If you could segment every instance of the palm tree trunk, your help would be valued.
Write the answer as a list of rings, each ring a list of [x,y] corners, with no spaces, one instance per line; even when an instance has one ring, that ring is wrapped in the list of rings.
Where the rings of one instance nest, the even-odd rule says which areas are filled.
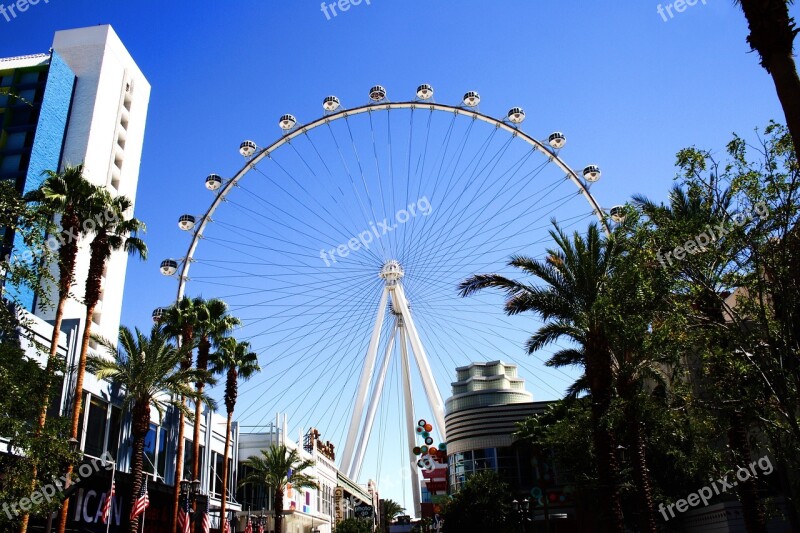
[[[175,485],[173,491],[172,533],[177,533],[177,520],[180,502],[180,482],[183,478],[185,419],[186,398],[181,398],[182,407],[179,417],[178,442],[176,452]],[[193,339],[193,331],[191,327],[185,327],[181,337],[181,344],[191,346]],[[190,368],[192,363],[192,354],[189,350],[185,359],[181,364],[181,368],[185,370]]]
[[[179,507],[180,489],[180,483],[183,477],[184,447],[184,436],[185,416],[183,411],[181,410],[179,417],[178,440],[176,452],[176,458],[175,481],[173,493],[172,528],[172,533],[177,533],[177,519]],[[186,406],[186,399],[182,398],[181,402],[184,407]]]
[[[202,413],[202,402],[198,400],[195,403],[195,415],[193,435],[193,479],[200,479],[199,465],[200,445],[200,424]],[[198,349],[198,353],[197,366],[198,370],[207,371],[209,358],[210,346],[207,337],[202,337]],[[204,391],[205,382],[200,381],[195,384],[199,399]]]
[[[283,521],[284,493],[282,489],[275,489],[275,533],[283,533],[282,523]]]
[[[93,239],[91,246],[91,255],[85,290],[85,302],[87,307],[85,321],[75,385],[72,412],[71,430],[70,437],[74,439],[78,439],[78,433],[83,404],[82,397],[89,345],[94,312],[101,296],[102,276],[105,265],[105,251],[107,247],[107,240],[101,234]],[[57,533],[64,533],[68,517],[69,505],[69,499],[66,499],[62,505]],[[70,464],[67,469],[67,476],[71,475],[75,465]]]
[[[800,79],[797,72],[795,63],[791,53],[777,58],[772,62],[771,73],[779,99],[783,108],[787,125],[790,132],[795,149],[795,156],[800,162]]]
[[[589,380],[592,403],[591,414],[593,433],[593,443],[595,448],[598,474],[599,530],[605,532],[624,533],[624,516],[622,510],[620,488],[618,480],[619,468],[617,458],[616,440],[613,433],[606,425],[605,418],[610,409],[613,383],[610,355],[603,345],[591,339],[587,344],[586,373]]]
[[[753,476],[745,481],[738,479],[737,489],[742,507],[747,533],[766,533],[765,517],[758,494],[757,481]],[[734,465],[747,469],[752,456],[748,440],[747,427],[742,413],[738,411],[731,416],[731,427],[729,431],[729,441],[734,461]]]
[[[628,446],[631,452],[637,494],[639,517],[639,527],[642,532],[657,533],[656,518],[653,500],[652,487],[646,460],[646,448],[642,425],[633,413],[628,413],[627,420],[629,441]]]
[[[750,33],[747,40],[753,50],[757,51],[761,59],[761,66],[772,76],[776,91],[784,112],[787,126],[790,131],[798,161],[800,161],[800,81],[793,56],[793,43],[797,31],[789,14],[787,0],[741,0],[742,9],[748,22]]]
[[[150,408],[149,404],[142,406],[137,404],[134,408],[133,419],[133,450],[131,471],[133,478],[132,490],[130,504],[129,508],[132,508],[141,490],[142,485],[143,459],[145,439],[149,430],[150,418]],[[129,533],[138,533],[139,525],[139,516],[130,520]]]
[[[618,481],[618,465],[616,453],[616,441],[612,432],[602,426],[602,416],[600,412],[604,414],[608,410],[596,407],[593,402],[592,412],[594,421],[593,440],[596,452],[599,481],[598,485],[599,492],[598,499],[600,503],[599,531],[620,533],[624,533],[624,518],[621,503],[620,489]]]
[[[225,447],[223,465],[223,472],[220,516],[223,523],[226,518],[227,498],[227,486],[229,473],[228,468],[229,451],[231,426],[232,422],[232,411],[228,410],[227,417],[225,439]]]
[[[86,368],[87,355],[89,342],[91,335],[91,320],[96,304],[87,309],[86,322],[84,329],[80,355],[76,378],[72,411],[72,416],[70,437],[74,439],[78,439],[78,433],[82,409],[82,401],[83,385]],[[69,504],[69,499],[67,499],[62,506],[59,520],[58,533],[64,533],[68,516]],[[70,464],[67,469],[67,475],[71,476],[75,465]]]
[[[77,243],[69,237],[59,249],[59,296],[53,328],[50,350],[45,370],[46,379],[43,388],[37,425],[36,436],[40,435],[45,427],[50,400],[50,392],[58,358],[57,353],[65,307],[69,294],[74,276],[75,264],[78,250]],[[62,222],[63,234],[72,235],[72,231],[80,225],[77,215],[71,214],[63,217]],[[38,470],[38,465],[34,462],[32,469],[31,494],[36,490]],[[29,514],[22,515],[19,533],[26,533],[29,521]]]
[[[199,400],[195,400],[195,418],[193,432],[193,455],[192,480],[200,479],[199,465],[200,445],[200,420],[202,416],[202,402]],[[204,386],[198,386],[197,389],[198,397],[203,394]]]

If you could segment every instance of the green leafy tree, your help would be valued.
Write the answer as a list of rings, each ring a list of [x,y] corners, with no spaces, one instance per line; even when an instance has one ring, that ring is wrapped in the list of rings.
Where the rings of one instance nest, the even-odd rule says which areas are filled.
[[[143,259],[147,259],[147,246],[137,235],[145,230],[145,224],[136,218],[126,216],[133,207],[133,202],[125,196],[112,196],[106,189],[101,189],[94,196],[90,207],[92,224],[87,226],[93,236],[89,246],[91,251],[87,279],[86,278],[84,303],[86,307],[85,321],[76,376],[76,381],[73,397],[71,431],[70,438],[77,438],[82,411],[83,386],[94,314],[102,293],[102,282],[106,265],[113,252],[121,250],[132,256],[137,256]],[[64,533],[68,518],[69,500],[65,500],[61,511],[58,532]],[[74,468],[71,464],[67,470],[67,476],[71,475]]]
[[[22,291],[31,291],[36,295],[40,306],[48,306],[48,294],[42,290],[42,284],[53,280],[47,266],[53,258],[52,252],[45,244],[46,235],[53,229],[51,214],[41,206],[27,202],[10,182],[0,183],[0,238],[3,244],[0,266],[4,278],[0,289],[3,298],[0,304],[0,389],[3,393],[0,397],[0,433],[17,453],[0,457],[0,501],[12,503],[29,497],[37,485],[52,481],[69,461],[77,461],[81,455],[70,450],[67,440],[67,427],[60,419],[40,429],[37,424],[40,412],[38,401],[31,402],[31,398],[39,398],[50,377],[37,361],[29,358],[21,347],[22,340],[33,350],[47,353],[47,347],[38,344],[27,328],[29,321],[16,310],[23,305],[18,299]],[[10,530],[14,525],[27,527],[28,513],[19,514],[18,508],[9,515],[3,512],[0,516],[0,527]],[[59,502],[52,501],[32,503],[31,512],[36,516],[52,511]],[[55,360],[51,368],[53,374],[63,370],[63,361]]]
[[[12,449],[16,450],[15,454],[0,454],[0,503],[16,504],[25,498],[30,500],[32,484],[49,483],[61,474],[66,464],[80,460],[81,453],[70,450],[68,442],[68,428],[65,420],[53,419],[40,434],[35,431],[38,414],[38,404],[29,400],[36,397],[47,378],[44,370],[37,361],[28,358],[16,340],[7,337],[0,344],[0,401],[0,433]],[[20,507],[11,506],[7,512],[0,512],[0,531],[11,531],[21,523]],[[36,499],[30,510],[30,515],[41,516],[56,510],[62,500],[56,497],[49,500]],[[35,464],[38,478],[31,478]]]
[[[486,470],[472,475],[467,481],[461,491],[452,496],[445,504],[441,515],[444,521],[443,529],[444,533],[483,533],[489,531],[496,533],[509,533],[518,530],[511,515],[512,511],[510,507],[511,493],[508,486],[500,480],[499,476],[493,471]]]
[[[371,521],[355,518],[348,518],[335,525],[335,533],[372,533]]]
[[[52,251],[46,246],[46,236],[53,228],[50,215],[39,206],[26,202],[11,183],[4,182],[0,184],[0,239],[2,254],[0,254],[0,271],[4,275],[0,289],[5,305],[0,306],[0,335],[13,337],[17,335],[20,318],[13,306],[24,307],[18,296],[22,290],[36,293],[38,304],[43,307],[50,305],[47,293],[41,290],[43,283],[54,281],[47,265],[54,259]],[[15,244],[23,249],[13,249]]]
[[[548,405],[543,413],[533,415],[517,424],[517,437],[530,443],[537,455],[550,457],[557,471],[570,476],[575,480],[576,490],[586,497],[595,490],[597,483],[597,475],[596,462],[592,448],[591,415],[591,403],[589,397],[561,399]]]
[[[675,246],[691,242],[699,235],[708,233],[708,228],[737,228],[712,246],[704,246],[695,253],[674,261],[667,255],[668,268],[677,280],[675,303],[676,312],[686,312],[693,330],[687,337],[697,348],[706,386],[700,392],[709,404],[718,406],[722,429],[727,432],[732,458],[736,464],[749,460],[751,453],[746,431],[757,415],[757,399],[754,395],[754,376],[741,356],[736,356],[735,327],[728,319],[726,299],[736,287],[737,256],[741,257],[738,243],[740,230],[732,224],[729,211],[732,207],[732,192],[716,173],[706,182],[704,174],[708,160],[698,151],[691,149],[679,153],[679,163],[689,181],[686,189],[677,184],[669,194],[670,205],[658,205],[643,198],[637,198],[638,204],[656,227],[657,234],[664,237],[664,243],[682,243]],[[755,480],[749,480],[737,486],[749,532],[765,532],[765,517],[759,499]],[[733,387],[714,386],[723,380],[737,385]]]
[[[118,386],[124,395],[123,408],[131,410],[133,444],[131,473],[133,480],[130,496],[130,509],[141,490],[145,440],[150,427],[152,406],[163,416],[169,406],[186,412],[186,406],[179,398],[194,397],[193,382],[207,378],[202,372],[192,369],[185,369],[180,366],[190,345],[177,348],[169,342],[168,336],[155,325],[148,336],[137,329],[133,332],[124,327],[120,328],[119,343],[98,337],[93,337],[106,352],[105,356],[89,356],[88,367],[99,379],[106,379]],[[129,531],[135,533],[139,530],[139,517],[130,520]],[[206,396],[203,401],[213,404]]]
[[[770,438],[774,451],[784,467],[779,470],[793,473],[800,434],[797,417],[798,391],[798,313],[797,236],[800,211],[798,204],[798,168],[790,133],[783,127],[772,123],[754,147],[737,136],[727,147],[728,162],[719,164],[710,152],[693,148],[682,150],[678,155],[681,183],[672,188],[669,205],[660,205],[643,198],[636,198],[665,248],[666,268],[676,279],[674,304],[677,313],[686,316],[686,333],[681,333],[695,349],[694,365],[702,379],[696,395],[718,414],[721,432],[727,433],[732,463],[739,466],[752,460],[751,428],[758,427]],[[759,495],[760,480],[753,478],[736,486],[749,531],[765,531],[765,518]],[[792,504],[791,520],[797,526],[797,482],[779,474],[787,483],[786,491]],[[675,246],[683,246],[689,253],[676,259]]]
[[[225,516],[228,496],[228,485],[229,469],[228,464],[232,419],[238,397],[238,381],[246,381],[261,370],[258,363],[258,356],[251,351],[250,343],[240,342],[230,336],[219,341],[219,350],[213,355],[213,372],[225,374],[226,378],[224,402],[226,406],[227,416],[225,439],[225,448],[223,464],[221,516]],[[305,466],[299,470],[303,470],[308,467]],[[275,459],[275,455],[270,458]]]
[[[243,464],[249,468],[249,474],[239,483],[243,486],[250,484],[266,489],[271,488],[275,494],[275,532],[282,532],[284,496],[289,485],[296,490],[306,488],[318,488],[316,481],[303,472],[315,466],[313,461],[301,459],[296,449],[289,448],[284,445],[274,445],[269,448],[261,451],[261,455],[248,458]],[[223,506],[225,500],[223,496]]]
[[[561,339],[568,339],[574,347],[562,349],[553,354],[548,364],[555,366],[566,364],[578,364],[584,367],[586,388],[591,392],[593,440],[598,466],[599,527],[605,531],[623,533],[624,525],[620,495],[616,439],[607,419],[614,393],[612,362],[613,356],[606,327],[603,296],[619,250],[603,238],[597,225],[591,224],[585,237],[576,232],[571,238],[558,227],[550,233],[558,248],[547,249],[548,259],[543,261],[519,256],[512,257],[509,265],[542,282],[543,287],[510,279],[497,274],[475,275],[460,284],[461,295],[466,296],[488,288],[500,289],[506,296],[505,311],[509,316],[531,311],[537,314],[546,322],[527,342],[528,353],[534,353]]]

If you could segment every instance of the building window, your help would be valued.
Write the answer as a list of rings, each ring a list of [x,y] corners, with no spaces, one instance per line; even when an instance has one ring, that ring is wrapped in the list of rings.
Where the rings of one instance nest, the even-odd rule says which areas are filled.
[[[109,429],[107,441],[107,449],[116,462],[118,453],[122,416],[122,412],[119,407],[111,406]]]
[[[105,450],[105,446],[107,415],[107,404],[101,400],[90,396],[88,404],[87,423],[84,451],[87,455],[94,457],[100,457]]]
[[[145,438],[144,449],[144,458],[143,471],[149,474],[155,474],[157,434],[157,426],[151,423],[150,429]]]
[[[495,453],[495,448],[475,450],[473,452],[474,459],[473,460],[475,471],[486,470],[497,470],[497,465]]]
[[[159,430],[159,435],[157,451],[158,451],[157,468],[158,475],[162,480],[165,479],[166,471],[167,446],[168,440],[167,429],[161,427]]]
[[[184,445],[184,466],[183,471],[184,479],[191,479],[193,476],[193,456],[194,448],[191,440],[186,439]],[[199,458],[198,471],[200,475],[199,477],[202,477],[204,470],[204,465],[205,447],[201,444],[199,448]]]
[[[223,454],[212,452],[212,462],[213,468],[212,477],[212,494],[216,497],[222,499],[222,482],[224,458]],[[228,490],[229,502],[234,491],[234,487],[232,482],[233,476],[232,459],[229,458],[228,463],[228,469],[229,473],[228,480]]]

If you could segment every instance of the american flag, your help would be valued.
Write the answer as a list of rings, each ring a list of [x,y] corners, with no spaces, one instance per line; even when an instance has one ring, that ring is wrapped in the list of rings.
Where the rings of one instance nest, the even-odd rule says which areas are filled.
[[[248,517],[247,522],[246,528],[245,529],[245,533],[253,533],[252,523],[251,522],[250,517]]]
[[[259,519],[258,529],[258,533],[264,533],[264,526],[261,519],[260,521]]]
[[[115,482],[112,477],[111,488],[103,505],[102,516],[102,523],[107,524],[110,517],[110,513],[112,501],[112,499],[115,495]]]
[[[182,533],[191,533],[191,511],[189,497],[184,495],[185,496],[181,496],[179,507],[177,522],[178,522],[178,531]]]
[[[143,513],[149,506],[149,497],[147,487],[147,481],[148,477],[146,474],[142,476],[144,477],[141,487],[140,492],[138,497],[134,503],[131,514],[131,521],[137,517]]]
[[[209,511],[209,505],[207,501],[206,503],[202,518],[202,533],[210,533],[211,523]]]

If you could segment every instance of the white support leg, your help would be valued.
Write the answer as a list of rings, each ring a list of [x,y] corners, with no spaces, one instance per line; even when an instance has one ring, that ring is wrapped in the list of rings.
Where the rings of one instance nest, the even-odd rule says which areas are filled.
[[[446,436],[444,410],[444,404],[432,373],[430,365],[411,314],[402,286],[398,283],[393,292],[396,304],[404,320],[404,325],[408,332],[410,342],[421,376],[428,402],[432,410],[436,428],[443,441],[446,442]]]
[[[360,474],[364,456],[371,433],[375,417],[381,398],[386,376],[391,359],[398,328],[397,320],[395,320],[391,335],[387,344],[386,351],[379,370],[375,387],[373,389],[365,421],[358,439],[354,461],[349,472],[346,472],[351,479],[357,481]]]
[[[349,472],[352,464],[355,441],[358,435],[358,429],[363,415],[366,398],[374,370],[380,336],[387,306],[389,289],[384,288],[376,316],[375,323],[360,380],[346,442],[342,457],[342,471]]]
[[[416,424],[411,384],[411,379],[410,364],[407,347],[407,341],[405,333],[405,326],[401,325],[399,329],[399,340],[401,349],[405,414],[406,419],[409,462],[411,473],[412,491],[415,517],[421,517],[421,496],[419,476],[419,470],[415,458],[412,451],[416,444],[415,430]]]

